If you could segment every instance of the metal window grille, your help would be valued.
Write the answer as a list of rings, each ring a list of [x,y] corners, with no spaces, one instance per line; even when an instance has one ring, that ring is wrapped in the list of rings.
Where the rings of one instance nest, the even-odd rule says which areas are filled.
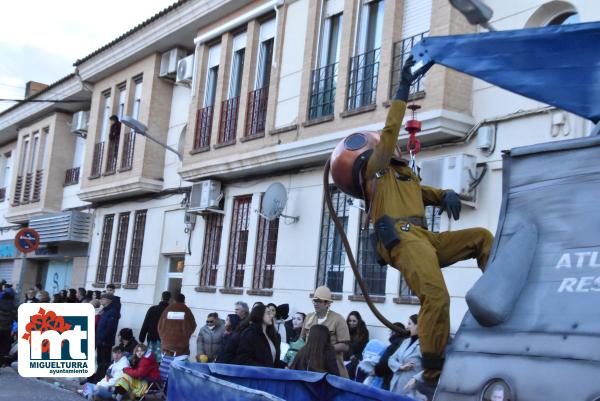
[[[340,236],[336,229],[332,218],[329,213],[327,206],[324,201],[323,205],[322,220],[320,239],[319,257],[317,275],[317,285],[326,285],[330,288],[332,292],[342,292],[343,286],[343,279],[345,260],[345,253]],[[332,185],[330,188],[334,209],[338,217],[342,222],[345,233],[347,229],[349,211],[348,196]]]
[[[346,109],[351,110],[366,106],[376,102],[376,95],[377,89],[380,58],[380,48],[377,48],[351,58],[349,64],[348,87],[346,103]]]
[[[225,281],[225,287],[243,287],[244,273],[246,257],[249,228],[249,214],[252,197],[251,195],[234,197],[233,210],[228,249],[228,254],[227,267]]]
[[[261,217],[258,224],[257,243],[255,257],[255,262],[252,287],[255,289],[268,289],[273,288],[274,274],[274,270],[276,259],[276,252],[278,236],[279,218],[269,221]]]
[[[432,206],[427,206],[425,209],[425,216],[427,220],[427,227],[429,231],[434,232],[440,232],[440,216],[438,212],[440,209]],[[400,298],[407,300],[413,303],[418,303],[419,301],[415,294],[409,287],[405,280],[404,276],[400,274],[400,285],[399,292]]]
[[[223,101],[221,105],[221,110],[219,126],[219,131],[218,144],[225,144],[234,143],[236,136],[239,102],[239,96],[237,96]]]
[[[118,139],[110,139],[108,143],[107,162],[106,169],[106,173],[114,173],[117,167],[118,153],[118,148],[119,146]]]
[[[138,282],[141,264],[145,226],[147,210],[139,210],[135,212],[134,221],[134,228],[131,246],[131,250],[129,264],[129,270],[127,280],[127,284],[137,284]]]
[[[368,290],[369,294],[378,295],[385,295],[386,283],[387,265],[381,266],[377,261],[376,253],[370,241],[370,237],[375,231],[370,223],[367,227],[361,229],[359,235],[358,258],[357,263],[365,284]],[[361,294],[361,291],[357,283],[355,283],[355,294]],[[361,222],[363,217],[363,212],[361,212]]]
[[[20,205],[23,186],[23,176],[20,175],[16,177],[15,188],[15,190],[13,196],[13,205],[16,206]]]
[[[216,286],[216,281],[218,268],[221,239],[223,223],[223,214],[211,213],[206,216],[206,226],[205,230],[203,251],[202,264],[200,275],[200,286]]]
[[[428,34],[428,30],[419,34],[406,38],[394,43],[392,65],[391,78],[390,97],[394,96],[398,88],[400,80],[400,72],[402,69],[404,61],[408,58],[413,47]],[[412,84],[409,94],[414,94],[425,90],[423,76]]]
[[[213,105],[200,109],[197,112],[196,127],[194,139],[194,150],[210,147],[210,143],[213,115],[214,107]]]
[[[92,177],[96,177],[100,176],[102,167],[103,154],[104,146],[104,142],[97,142],[94,146],[91,175]]]
[[[43,170],[37,170],[35,174],[35,178],[33,186],[33,190],[32,201],[33,203],[38,202],[39,202],[41,194],[42,188]]]
[[[112,233],[113,227],[114,218],[114,214],[104,215],[103,229],[102,230],[100,247],[98,263],[95,282],[99,284],[105,284],[106,278]]]
[[[65,175],[65,180],[64,184],[65,186],[77,184],[79,181],[80,167],[77,167],[66,170]]]
[[[133,163],[135,142],[136,135],[134,131],[129,131],[125,133],[123,145],[123,149],[121,161],[121,169],[127,169],[131,168]]]
[[[318,68],[312,71],[311,82],[311,87],[309,107],[309,119],[314,119],[333,115],[334,109],[337,76],[338,70],[338,62],[337,62]]]
[[[112,278],[111,283],[120,283],[122,278],[127,237],[129,224],[130,212],[126,212],[124,213],[120,213],[119,216],[117,234],[115,252],[113,262]]]
[[[246,123],[244,137],[251,137],[260,133],[264,133],[265,129],[266,116],[268,99],[268,94],[269,88],[266,86],[249,92],[246,119]]]

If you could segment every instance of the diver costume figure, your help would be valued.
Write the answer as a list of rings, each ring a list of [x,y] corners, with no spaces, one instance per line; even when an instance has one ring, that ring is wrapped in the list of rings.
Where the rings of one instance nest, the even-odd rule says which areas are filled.
[[[376,236],[374,245],[383,262],[399,270],[410,288],[420,300],[421,306],[418,319],[423,369],[422,381],[417,383],[417,389],[424,393],[422,386],[429,387],[432,396],[444,363],[443,358],[449,335],[450,323],[449,309],[450,301],[441,268],[465,259],[476,258],[479,268],[483,271],[487,262],[493,240],[492,234],[484,228],[473,228],[449,232],[435,233],[428,231],[425,216],[425,205],[439,206],[457,221],[460,213],[461,205],[458,195],[451,190],[443,190],[421,185],[420,180],[406,160],[399,158],[397,143],[411,84],[428,70],[431,65],[426,65],[414,73],[410,71],[415,62],[410,56],[402,70],[399,88],[391,104],[381,136],[375,132],[360,132],[351,134],[338,144],[331,158],[331,172],[335,183],[342,191],[366,201],[369,218],[373,224]]]

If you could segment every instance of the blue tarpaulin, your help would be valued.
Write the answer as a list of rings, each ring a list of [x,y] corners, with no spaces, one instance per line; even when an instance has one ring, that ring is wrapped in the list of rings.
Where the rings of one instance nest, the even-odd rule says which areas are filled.
[[[526,97],[546,103],[597,122],[600,118],[600,22],[551,26],[551,27],[425,38],[411,50],[416,60],[431,61],[446,66]]]
[[[168,401],[182,401],[194,399],[209,399],[213,401],[240,400],[269,400],[304,401],[356,401],[360,400],[395,401],[413,401],[412,399],[371,387],[339,377],[322,373],[222,364],[181,362],[177,361],[172,364],[169,376],[167,397]],[[262,392],[257,394],[248,391],[257,391]],[[274,397],[266,398],[265,393]]]

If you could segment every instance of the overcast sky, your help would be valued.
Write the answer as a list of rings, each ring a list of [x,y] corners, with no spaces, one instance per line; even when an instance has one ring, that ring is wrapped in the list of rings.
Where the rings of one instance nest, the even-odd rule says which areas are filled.
[[[176,1],[174,0],[113,0],[93,1],[59,0],[22,0],[3,2],[0,17],[0,98],[23,99],[26,81],[35,81],[50,84],[74,71],[73,63],[77,58],[82,58],[145,20]],[[0,102],[0,111],[14,104],[10,102]]]

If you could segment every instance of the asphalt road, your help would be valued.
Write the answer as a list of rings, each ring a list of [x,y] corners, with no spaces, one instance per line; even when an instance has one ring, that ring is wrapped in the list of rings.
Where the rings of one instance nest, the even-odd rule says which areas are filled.
[[[76,393],[54,385],[50,382],[33,378],[26,378],[22,377],[13,369],[9,367],[0,368],[0,401],[82,401],[85,399]]]

